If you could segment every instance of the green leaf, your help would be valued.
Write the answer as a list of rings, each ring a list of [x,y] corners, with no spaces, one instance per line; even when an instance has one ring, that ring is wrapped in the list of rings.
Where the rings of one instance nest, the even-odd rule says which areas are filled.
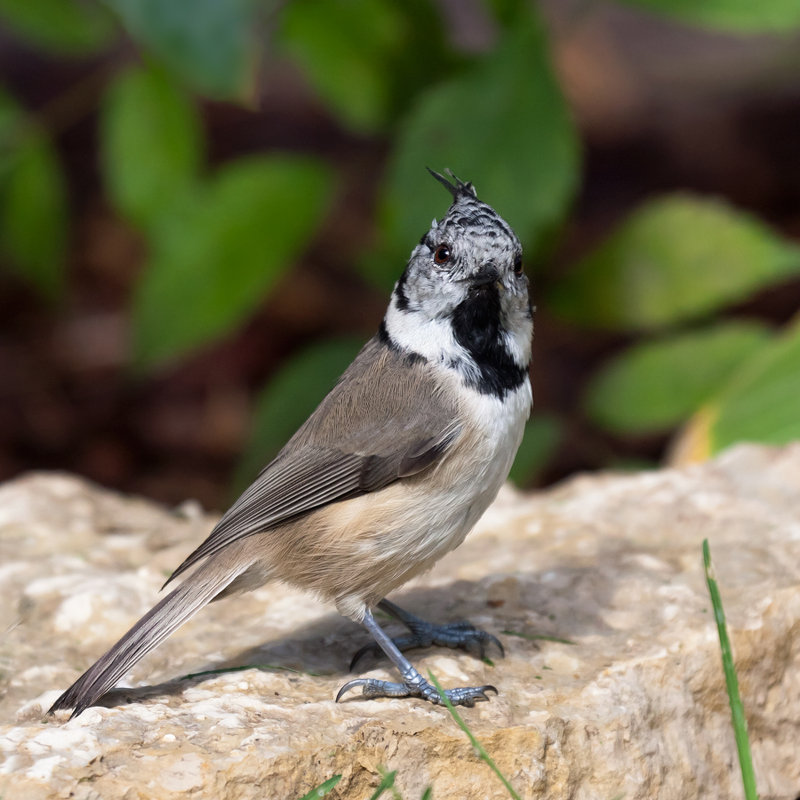
[[[424,169],[426,165],[439,171],[449,167],[462,179],[474,182],[482,199],[496,207],[528,247],[536,247],[544,233],[561,221],[576,185],[579,156],[575,131],[550,64],[544,31],[531,8],[506,32],[492,52],[466,74],[431,89],[420,97],[401,129],[396,149],[391,159],[382,210],[383,224],[394,256],[370,262],[370,271],[387,284],[397,279],[396,257],[406,256],[434,217],[442,215],[448,200]]]
[[[770,333],[763,325],[747,322],[728,322],[658,340],[636,344],[605,364],[589,386],[585,402],[586,413],[599,425],[614,432],[639,434],[662,431],[684,421],[723,386],[736,369],[770,339]]]
[[[549,293],[547,302],[556,313],[576,324],[620,330],[652,330],[706,315],[728,304],[746,299],[754,292],[800,271],[800,249],[779,237],[761,222],[720,202],[679,194],[657,199],[641,207]]]
[[[54,299],[61,292],[67,234],[67,201],[62,171],[53,147],[41,131],[27,119],[17,104],[4,92],[0,91],[0,250],[8,258],[11,265],[46,297]]]
[[[325,209],[330,188],[330,174],[321,164],[308,159],[275,156],[242,159],[226,166],[209,185],[198,185],[194,192],[183,196],[152,230],[152,256],[137,290],[133,312],[135,353],[141,364],[152,365],[175,358],[229,332],[255,309],[261,300],[307,244]]]
[[[116,34],[114,22],[105,9],[96,2],[75,0],[0,0],[0,18],[16,33],[34,44],[48,50],[70,55],[85,55],[108,45]]]
[[[534,408],[533,415],[527,424],[524,435],[509,475],[510,479],[516,484],[521,487],[530,485],[538,473],[547,463],[557,449],[563,436],[563,427],[560,421],[551,415],[538,414]]]
[[[234,478],[234,490],[237,494],[247,486],[264,466],[274,457],[333,387],[340,376],[353,360],[364,342],[352,339],[336,339],[313,345],[289,360],[262,391],[256,401],[251,435]]]
[[[182,0],[106,0],[107,4],[118,13],[124,26],[131,36],[153,51],[167,66],[201,92],[216,97],[242,97],[247,95],[253,80],[252,72],[255,62],[253,50],[255,39],[252,34],[256,4],[251,0]]]
[[[346,0],[306,0],[289,4],[284,12],[282,31],[287,49],[303,67],[316,89],[345,122],[356,130],[371,131],[379,128],[389,115],[390,91],[385,54],[397,47],[401,40],[402,14],[390,0],[365,0],[357,4]]]
[[[281,33],[284,46],[302,66],[314,87],[346,125],[361,133],[371,133],[381,129],[392,120],[412,95],[435,75],[441,76],[450,61],[449,49],[445,45],[441,22],[432,5],[426,0],[319,0],[300,0],[287,5],[283,13]]]
[[[800,439],[800,327],[799,318],[786,331],[759,350],[736,372],[727,386],[711,404],[707,412],[711,419],[710,432],[711,452],[715,453],[736,442],[749,441],[780,445]]]
[[[795,0],[763,0],[756,2],[749,0],[624,0],[626,3],[672,17],[686,23],[732,32],[753,33],[789,31],[800,28],[800,4]]]
[[[202,136],[198,115],[191,101],[162,69],[136,67],[118,75],[108,89],[104,99],[102,137],[104,171],[110,194],[117,207],[134,222],[145,227],[164,212],[174,201],[175,196],[184,193],[196,178],[201,162]]]

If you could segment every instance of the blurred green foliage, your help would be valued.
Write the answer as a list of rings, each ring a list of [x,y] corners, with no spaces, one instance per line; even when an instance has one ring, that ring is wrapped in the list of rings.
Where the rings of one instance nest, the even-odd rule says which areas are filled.
[[[766,0],[762,2],[752,2],[743,0],[623,0],[628,4],[659,13],[687,23],[700,25],[720,30],[747,33],[759,33],[796,30],[800,25],[800,5],[794,0]]]
[[[67,229],[67,203],[63,176],[54,150],[46,134],[0,86],[0,253],[50,301],[58,296],[62,287]]]
[[[712,401],[706,416],[709,422],[708,441],[708,452],[716,452],[738,441],[744,440],[780,444],[800,438],[800,414],[797,400],[800,389],[800,316],[794,323],[748,357]]]
[[[407,253],[442,206],[442,196],[422,167],[448,168],[479,186],[482,196],[509,219],[525,243],[528,263],[539,266],[569,214],[581,167],[578,137],[549,56],[547,35],[534,5],[523,0],[488,0],[483,8],[491,41],[477,52],[455,46],[442,5],[431,0],[294,0],[290,3],[202,0],[0,0],[0,20],[35,47],[68,57],[113,52],[127,36],[140,57],[111,60],[100,106],[99,142],[106,191],[117,212],[144,235],[149,255],[132,300],[133,360],[141,369],[165,368],[241,325],[298,258],[324,219],[336,182],[335,169],[308,155],[278,153],[229,161],[211,172],[205,162],[205,133],[198,105],[205,98],[252,102],[259,59],[274,51],[294,60],[332,114],[346,129],[387,142],[390,155],[379,201],[380,256],[371,250],[367,273],[386,288],[398,277]],[[618,435],[637,435],[676,426],[703,410],[703,443],[708,454],[744,437],[777,443],[800,436],[800,327],[779,333],[744,321],[714,322],[712,318],[753,293],[800,272],[800,250],[760,222],[718,200],[676,194],[649,201],[557,282],[543,302],[571,326],[618,331],[632,338],[631,346],[606,363],[590,382],[583,409],[598,426]],[[0,245],[5,259],[47,297],[55,300],[61,291],[69,224],[65,180],[45,126],[3,89],[0,93]],[[268,460],[324,394],[357,349],[351,341],[331,341],[298,355],[276,376],[257,403],[252,442],[238,479]],[[794,0],[709,0],[620,0],[689,23],[748,33],[800,29],[800,5]],[[535,414],[512,474],[525,484],[547,464],[564,436],[559,418]]]
[[[101,137],[103,168],[108,192],[117,209],[131,221],[145,229],[154,228],[156,223],[180,197],[195,187],[200,175],[203,144],[203,133],[198,113],[191,99],[164,69],[153,67],[134,67],[122,71],[110,81],[105,93],[101,110]]]
[[[447,74],[458,66],[461,58],[448,44],[443,20],[433,3],[423,0],[302,0],[287,4],[282,16],[278,44],[301,65],[310,81],[344,125],[361,134],[378,133],[385,130],[403,115],[414,98],[431,83],[431,76]]]
[[[717,201],[682,195],[671,195],[644,204],[593,252],[576,265],[567,279],[560,282],[548,298],[548,304],[565,319],[582,326],[624,331],[643,331],[661,329],[719,311],[723,307],[746,298],[755,290],[800,272],[800,248],[780,238],[760,222]]]
[[[151,257],[135,295],[133,308],[134,354],[143,367],[170,360],[228,332],[248,317],[306,244],[320,220],[329,193],[330,173],[321,163],[295,156],[246,157],[229,163],[212,178],[194,186],[192,191],[181,195],[171,208],[156,221],[151,238]],[[269,244],[264,243],[265,232],[269,232]]]
[[[613,432],[644,434],[665,431],[681,423],[713,396],[745,359],[761,349],[770,338],[769,328],[753,322],[730,321],[637,343],[608,361],[590,385],[585,400],[587,415],[603,428]]]
[[[0,18],[12,29],[35,45],[50,51],[67,55],[85,55],[110,44],[115,35],[114,17],[100,5],[89,2],[74,2],[70,0],[0,0]]]
[[[256,11],[265,4],[251,0],[178,0],[106,0],[106,5],[116,14],[126,33],[140,44],[148,54],[157,59],[196,90],[208,96],[220,98],[248,98],[253,86],[253,70],[257,54]]]

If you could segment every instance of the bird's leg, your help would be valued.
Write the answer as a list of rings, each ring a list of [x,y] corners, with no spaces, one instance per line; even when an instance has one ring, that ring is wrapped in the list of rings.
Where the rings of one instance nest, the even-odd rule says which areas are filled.
[[[361,686],[363,696],[369,699],[383,697],[419,697],[435,704],[442,702],[438,691],[412,665],[402,654],[392,640],[375,621],[368,609],[362,622],[376,641],[380,648],[398,669],[402,678],[402,683],[397,683],[370,678],[361,678],[350,681],[341,688],[336,697],[337,702],[351,689]],[[473,706],[476,701],[487,700],[486,691],[492,691],[497,695],[497,689],[489,684],[479,687],[467,687],[444,690],[444,693],[453,705]]]
[[[384,598],[377,606],[409,628],[410,633],[392,639],[395,646],[402,651],[418,648],[436,646],[462,649],[482,659],[486,657],[487,647],[492,644],[498,648],[500,655],[504,656],[503,644],[493,635],[475,627],[471,623],[464,621],[435,625],[401,608]],[[363,646],[353,657],[350,666],[351,672],[362,657],[368,653],[379,657],[381,650],[376,643]]]

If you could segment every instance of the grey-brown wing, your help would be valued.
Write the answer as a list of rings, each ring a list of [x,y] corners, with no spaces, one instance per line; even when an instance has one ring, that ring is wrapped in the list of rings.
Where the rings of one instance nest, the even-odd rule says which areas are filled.
[[[178,567],[168,582],[193,565],[243,537],[262,532],[328,504],[378,490],[398,480],[418,473],[438,461],[458,436],[460,430],[453,407],[442,400],[441,389],[427,364],[412,361],[372,339],[321,404],[285,447],[223,516],[205,541]]]

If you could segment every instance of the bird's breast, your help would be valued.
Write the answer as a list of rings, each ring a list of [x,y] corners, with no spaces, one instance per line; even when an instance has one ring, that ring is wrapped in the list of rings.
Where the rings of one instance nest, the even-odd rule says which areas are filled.
[[[371,497],[358,498],[361,512],[358,527],[363,530],[371,528],[380,530],[381,551],[386,558],[396,557],[422,563],[421,569],[426,568],[443,555],[458,546],[494,499],[507,477],[520,443],[531,406],[531,389],[527,379],[522,386],[502,400],[476,391],[461,392],[462,432],[457,441],[439,464],[412,479],[399,482]],[[362,546],[367,550],[375,543],[372,537],[364,537]],[[379,525],[364,523],[371,515]]]

